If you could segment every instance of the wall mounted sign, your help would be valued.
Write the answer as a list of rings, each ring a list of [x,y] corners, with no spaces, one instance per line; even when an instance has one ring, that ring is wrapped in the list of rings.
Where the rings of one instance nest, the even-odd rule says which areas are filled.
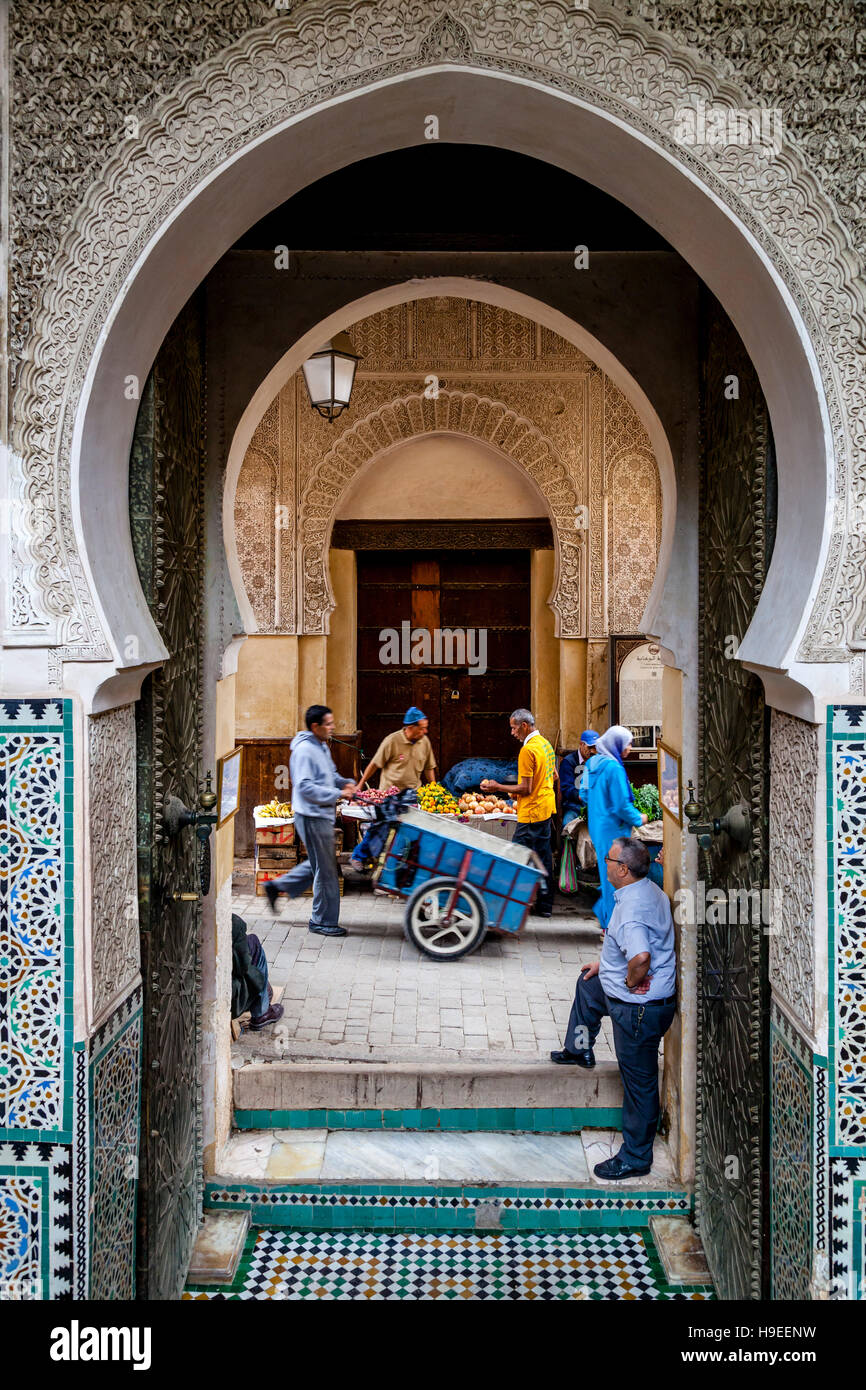
[[[682,792],[681,765],[679,755],[660,742],[658,769],[660,799],[663,810],[675,819],[678,825],[682,825]]]
[[[217,760],[217,805],[218,809],[217,830],[237,813],[240,803],[241,776],[243,747],[239,746]]]
[[[662,679],[663,667],[659,645],[639,636],[617,636],[610,637],[611,723],[619,723],[632,730],[634,737],[633,747],[636,755],[656,753],[662,727]]]

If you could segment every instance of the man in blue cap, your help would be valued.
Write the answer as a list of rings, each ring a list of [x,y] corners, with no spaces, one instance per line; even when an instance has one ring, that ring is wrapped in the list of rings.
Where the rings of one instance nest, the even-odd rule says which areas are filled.
[[[375,771],[379,770],[379,787],[384,790],[418,788],[423,781],[434,782],[436,772],[436,761],[428,735],[428,719],[422,710],[412,705],[406,712],[402,728],[384,739],[366,768],[358,784],[358,790],[362,789]],[[387,827],[375,826],[368,831],[351,855],[352,866],[362,872],[378,858],[387,831]]]
[[[584,765],[594,754],[599,735],[595,730],[587,729],[581,733],[578,751],[568,754],[563,758],[559,768],[562,802],[562,819],[564,825],[583,814],[584,809],[579,790]]]

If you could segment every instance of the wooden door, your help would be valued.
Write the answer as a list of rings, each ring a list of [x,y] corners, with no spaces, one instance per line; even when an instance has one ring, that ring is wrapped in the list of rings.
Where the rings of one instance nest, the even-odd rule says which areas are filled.
[[[741,640],[755,611],[769,563],[774,525],[774,465],[768,413],[756,374],[733,327],[717,303],[707,295],[702,312],[702,465],[700,511],[700,684],[699,688],[700,752],[699,795],[705,819],[719,817],[735,802],[746,801],[751,813],[752,841],[741,851],[723,834],[715,838],[711,850],[699,856],[699,875],[710,889],[760,889],[768,885],[768,720],[760,680],[727,655],[732,634]],[[697,1217],[718,1296],[727,1300],[760,1299],[766,1289],[768,1056],[768,940],[761,922],[723,923],[698,925]],[[729,400],[725,388],[734,373],[739,382],[739,398]]]
[[[440,777],[456,763],[470,756],[512,756],[513,750],[507,719],[514,708],[530,700],[530,551],[443,550],[434,552],[358,551],[358,718],[365,761],[369,759],[383,737],[401,726],[406,709],[413,703],[426,713]],[[383,660],[387,632],[399,634],[399,661]],[[413,660],[413,635],[429,632],[431,661],[424,661],[419,643]],[[447,631],[436,661],[434,633]],[[467,629],[475,633],[473,648],[465,646]],[[486,645],[486,670],[480,671],[479,656],[483,654]],[[453,637],[450,652],[447,632],[464,635]]]
[[[200,1074],[201,1045],[199,944],[201,927],[197,841],[190,830],[169,840],[161,834],[164,799],[172,794],[193,808],[196,804],[202,764],[204,539],[202,421],[203,401],[203,328],[199,302],[194,298],[175,322],[158,356],[142,397],[130,464],[130,514],[136,561],[149,608],[170,656],[145,682],[136,707],[139,895],[144,995],[144,1042],[137,1256],[137,1296],[154,1301],[180,1297],[199,1225],[203,1195]]]

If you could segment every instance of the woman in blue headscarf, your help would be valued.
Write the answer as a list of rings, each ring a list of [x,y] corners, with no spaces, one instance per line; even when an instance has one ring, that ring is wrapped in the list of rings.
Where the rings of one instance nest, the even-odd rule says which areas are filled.
[[[596,853],[601,884],[601,895],[593,908],[602,928],[606,930],[614,905],[614,891],[606,872],[606,857],[615,838],[630,836],[633,827],[646,823],[647,817],[636,810],[624,763],[631,750],[633,738],[632,732],[623,726],[614,725],[594,745],[594,755],[587,764],[579,787],[587,808],[588,830]]]

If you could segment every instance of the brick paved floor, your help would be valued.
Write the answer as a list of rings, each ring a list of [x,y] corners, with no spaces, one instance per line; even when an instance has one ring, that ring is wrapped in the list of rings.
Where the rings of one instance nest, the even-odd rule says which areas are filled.
[[[271,916],[264,898],[257,898],[246,889],[234,892],[233,909],[264,942],[273,984],[284,986],[282,1023],[256,1034],[245,1033],[233,1048],[237,1064],[254,1056],[382,1060],[491,1060],[532,1061],[562,1044],[580,965],[597,958],[602,937],[592,913],[560,898],[552,920],[530,919],[518,938],[490,936],[472,956],[446,963],[426,959],[402,936],[403,904],[347,887],[340,917],[349,934],[342,938],[323,938],[307,932],[311,899],[280,899],[280,917]],[[608,1019],[595,1047],[598,1059],[613,1058]]]

